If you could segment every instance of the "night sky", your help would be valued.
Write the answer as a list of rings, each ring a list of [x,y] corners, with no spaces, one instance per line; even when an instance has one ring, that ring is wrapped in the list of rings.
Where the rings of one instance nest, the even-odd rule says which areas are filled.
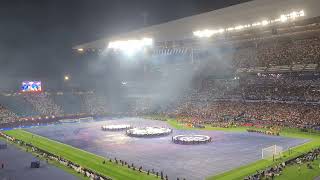
[[[77,57],[72,54],[72,46],[97,39],[140,28],[143,26],[143,13],[148,13],[148,25],[152,25],[196,14],[213,10],[243,2],[245,0],[26,0],[1,0],[0,5],[0,73],[1,78],[23,77],[30,78],[59,78],[66,73],[73,73],[81,71],[82,66]]]

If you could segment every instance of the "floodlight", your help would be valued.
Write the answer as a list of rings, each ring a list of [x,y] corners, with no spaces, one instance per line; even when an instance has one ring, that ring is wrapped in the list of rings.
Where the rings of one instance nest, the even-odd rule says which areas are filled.
[[[298,17],[298,13],[294,11],[291,13],[290,12],[290,16],[293,20],[294,19]]]
[[[222,33],[226,31],[225,30],[221,28],[221,29],[218,30],[218,33]]]
[[[225,32],[225,29],[221,28],[222,29],[212,30],[207,29],[195,31],[194,30],[193,35],[198,37],[201,38],[205,37],[208,38],[214,35],[215,34],[219,34],[220,32],[220,34]]]
[[[261,26],[265,26],[279,22],[285,22],[292,19],[293,20],[299,17],[305,16],[305,12],[302,10],[300,11],[294,11],[288,14],[284,14],[280,15],[280,17],[276,19],[265,20],[258,22],[257,22],[250,24],[242,25],[238,25],[234,27],[223,28],[214,30],[207,29],[199,30],[193,32],[193,35],[200,38],[208,38],[216,34],[221,33],[237,30],[243,30],[252,27]]]
[[[264,20],[260,23],[264,26],[269,24],[269,21],[265,20]]]
[[[208,29],[203,29],[205,30],[201,30],[193,32],[194,36],[196,36],[200,38],[204,37],[208,37],[207,38],[212,36],[214,33],[213,31]]]
[[[231,27],[226,30],[228,31],[232,31],[236,28],[233,27]]]
[[[65,75],[64,78],[65,81],[67,81],[71,78],[67,75]]]
[[[143,38],[139,40],[134,39],[132,40],[113,41],[109,42],[108,45],[108,49],[120,50],[121,51],[130,56],[139,51],[144,49],[144,48],[152,46],[153,42],[153,39],[149,38]]]
[[[282,22],[286,22],[288,19],[286,15],[281,15],[280,18],[281,23]]]
[[[244,26],[240,25],[235,27],[236,30],[240,30],[244,28]]]

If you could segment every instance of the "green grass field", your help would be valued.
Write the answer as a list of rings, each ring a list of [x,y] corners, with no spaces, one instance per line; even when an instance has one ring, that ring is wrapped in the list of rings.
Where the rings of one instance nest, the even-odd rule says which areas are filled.
[[[298,138],[309,139],[310,141],[300,146],[293,148],[291,152],[287,152],[283,153],[284,157],[280,160],[274,162],[271,160],[260,160],[256,162],[234,169],[230,171],[207,178],[209,180],[233,180],[242,179],[247,176],[253,174],[258,170],[267,168],[268,167],[279,163],[285,160],[290,159],[320,146],[320,133],[308,132],[302,132],[298,129],[292,129],[286,128],[288,129],[283,129],[280,135],[285,137]],[[275,178],[277,179],[286,180],[290,179],[291,180],[300,180],[302,176],[306,180],[313,179],[318,176],[320,176],[320,170],[319,166],[320,160],[313,162],[313,164],[316,168],[312,170],[306,168],[306,165],[301,166],[298,172],[298,166],[290,166],[286,168],[283,172],[281,176]],[[204,128],[198,129],[200,128],[195,128],[187,127],[179,123],[173,119],[168,119],[168,123],[173,127],[177,129],[191,130],[192,129],[205,130],[228,131],[241,132],[246,131],[247,127],[242,127],[224,128],[207,126]]]
[[[82,150],[74,147],[51,140],[47,138],[30,133],[23,130],[11,130],[9,131],[5,131],[5,133],[16,138],[32,144],[37,147],[44,150],[56,155],[60,156],[64,158],[80,165],[81,166],[92,170],[103,175],[110,177],[117,180],[150,180],[157,178],[153,175],[148,175],[145,173],[140,173],[138,170],[134,171],[124,166],[118,165],[114,163],[111,163],[102,157]],[[103,160],[106,160],[106,164],[102,164]]]
[[[59,168],[75,176],[79,179],[82,180],[89,180],[89,178],[78,173],[72,169],[65,166],[53,160],[48,159],[48,165],[49,164],[50,164]],[[0,140],[5,141],[10,144],[15,146],[20,149],[20,150],[25,151],[28,149],[26,146],[21,146],[10,141],[7,141],[5,138],[1,137],[0,136]],[[47,159],[43,158],[45,157],[39,156],[38,157],[39,159],[43,161],[46,161]],[[33,153],[32,153],[35,157],[39,154]],[[32,151],[27,151],[30,152]]]
[[[150,179],[156,179],[156,177],[152,175],[147,175],[120,165],[106,161],[106,165],[101,163],[105,158],[73,147],[68,145],[64,144],[36,135],[32,139],[32,133],[21,130],[12,130],[10,131],[5,131],[5,133],[27,142],[31,143],[35,146],[74,162],[84,167],[88,168],[97,172],[115,179],[145,180]],[[300,146],[293,148],[290,152],[284,152],[282,159],[274,162],[271,160],[260,160],[256,162],[216,175],[206,178],[209,180],[233,180],[242,179],[247,176],[253,174],[257,171],[279,163],[285,160],[290,159],[320,146],[320,133],[302,132],[297,129],[283,129],[280,136],[295,138],[300,138],[309,139],[310,141]],[[320,160],[313,162],[314,169],[310,169],[306,168],[306,165],[301,165],[299,172],[298,169],[299,165],[286,167],[281,176],[275,178],[280,179],[300,180],[302,177],[307,180],[316,177],[320,175],[320,168],[319,166]],[[187,127],[179,123],[174,119],[167,119],[167,123],[170,124],[173,128],[187,130],[208,130],[242,132],[246,131],[247,127],[241,127],[223,128],[207,126],[203,129]]]

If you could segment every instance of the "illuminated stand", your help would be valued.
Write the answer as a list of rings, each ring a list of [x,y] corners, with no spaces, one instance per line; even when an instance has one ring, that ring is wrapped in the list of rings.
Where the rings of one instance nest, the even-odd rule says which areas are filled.
[[[184,144],[188,145],[197,144],[204,144],[208,143],[212,141],[212,138],[210,136],[202,135],[178,135],[173,137],[172,138],[172,142],[176,144]]]
[[[105,125],[100,128],[104,131],[117,131],[126,130],[131,128],[131,125],[125,124],[122,124],[118,125]]]
[[[128,136],[135,137],[153,137],[162,136],[166,136],[172,133],[173,132],[172,129],[168,128],[154,127],[147,127],[143,128],[133,128],[126,131],[126,135]]]

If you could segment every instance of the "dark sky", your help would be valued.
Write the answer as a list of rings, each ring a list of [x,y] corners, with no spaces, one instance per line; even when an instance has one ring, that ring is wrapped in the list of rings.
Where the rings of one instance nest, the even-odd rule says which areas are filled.
[[[0,5],[0,75],[3,77],[46,77],[50,78],[58,77],[67,72],[81,67],[77,66],[77,60],[72,54],[71,46],[96,39],[103,37],[140,28],[143,24],[142,12],[148,13],[148,25],[152,25],[200,13],[243,2],[245,0],[1,0]]]

